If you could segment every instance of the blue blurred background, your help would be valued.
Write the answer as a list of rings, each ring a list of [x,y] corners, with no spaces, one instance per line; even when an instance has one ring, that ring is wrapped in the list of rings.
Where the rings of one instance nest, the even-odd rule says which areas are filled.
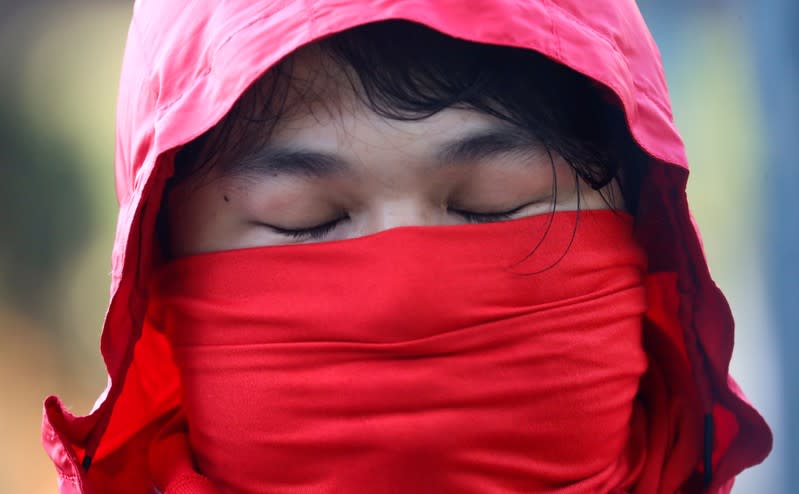
[[[110,257],[116,210],[113,182],[114,111],[117,82],[131,5],[127,0],[0,0],[0,391],[0,493],[55,493],[55,475],[39,443],[41,400],[56,391],[74,411],[86,412],[106,383],[98,349],[99,332],[108,296]],[[660,47],[670,85],[677,124],[682,131],[693,168],[688,190],[715,278],[729,298],[737,321],[737,341],[731,370],[775,431],[775,451],[765,463],[740,475],[734,494],[787,494],[799,491],[788,486],[799,466],[799,395],[793,381],[799,374],[797,322],[799,318],[799,169],[793,152],[799,133],[799,2],[792,0],[639,0],[639,4]]]

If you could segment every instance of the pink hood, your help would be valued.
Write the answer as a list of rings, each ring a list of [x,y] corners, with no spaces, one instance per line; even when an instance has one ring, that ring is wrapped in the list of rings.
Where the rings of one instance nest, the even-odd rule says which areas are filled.
[[[410,19],[461,39],[533,49],[597,81],[615,93],[623,106],[633,137],[653,159],[652,173],[644,185],[638,220],[641,240],[649,253],[651,270],[676,273],[680,298],[678,315],[683,331],[682,337],[705,414],[706,471],[710,470],[710,484],[703,492],[728,492],[735,474],[765,458],[771,447],[772,436],[764,420],[749,404],[727,372],[733,345],[733,322],[727,302],[711,278],[686,199],[687,162],[681,138],[674,126],[659,54],[633,0],[309,0],[139,0],[135,5],[123,66],[117,112],[116,185],[120,208],[113,257],[111,300],[103,330],[101,346],[110,381],[90,416],[71,415],[54,396],[45,401],[42,434],[43,444],[55,464],[61,493],[149,493],[144,446],[157,422],[177,406],[177,378],[163,341],[142,330],[148,299],[147,284],[156,260],[155,222],[164,185],[171,172],[174,151],[217,123],[251,83],[292,50],[315,39],[362,24],[387,19]]]

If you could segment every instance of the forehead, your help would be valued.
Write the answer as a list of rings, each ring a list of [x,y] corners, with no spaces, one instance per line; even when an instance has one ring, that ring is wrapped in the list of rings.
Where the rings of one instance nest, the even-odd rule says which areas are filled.
[[[463,135],[502,128],[510,129],[509,125],[490,115],[465,108],[451,107],[421,119],[405,120],[383,117],[374,112],[366,102],[368,98],[353,71],[327,54],[315,43],[296,51],[280,73],[267,82],[276,93],[286,95],[282,101],[272,101],[273,108],[277,107],[277,118],[269,136],[269,143],[282,144],[308,143],[316,147],[334,147],[340,152],[355,148],[392,150],[410,153],[425,147],[448,141]]]
[[[444,170],[440,165],[489,163],[500,157],[539,158],[546,151],[530,130],[461,104],[446,106],[446,100],[458,101],[460,88],[449,89],[454,82],[448,76],[461,73],[444,63],[435,65],[436,84],[441,84],[430,95],[425,88],[426,83],[412,80],[403,66],[376,68],[378,84],[368,73],[366,83],[377,95],[367,92],[361,82],[364,74],[350,65],[351,59],[339,57],[325,45],[311,44],[296,51],[259,80],[241,99],[224,123],[215,129],[208,152],[213,152],[214,176],[254,178],[280,174],[284,175],[326,177],[343,176],[357,172],[379,172],[385,179],[413,173],[420,178],[433,169]],[[414,110],[407,110],[406,96]],[[466,77],[464,85],[472,88]]]

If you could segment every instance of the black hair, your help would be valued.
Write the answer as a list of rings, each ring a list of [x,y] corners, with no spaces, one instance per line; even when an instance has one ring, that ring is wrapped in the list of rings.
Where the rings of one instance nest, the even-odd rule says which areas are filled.
[[[390,20],[360,26],[322,39],[317,45],[338,66],[343,68],[361,103],[381,117],[399,120],[421,120],[450,107],[469,109],[488,114],[521,129],[552,153],[562,156],[580,177],[597,191],[617,178],[628,211],[636,213],[640,185],[648,160],[630,135],[620,103],[612,92],[589,78],[534,51],[518,48],[476,43],[451,37],[424,26],[407,21]],[[175,160],[175,172],[167,188],[214,162],[224,163],[245,157],[256,150],[285,112],[293,80],[291,54],[271,69],[245,92],[226,116],[214,127],[179,150]]]

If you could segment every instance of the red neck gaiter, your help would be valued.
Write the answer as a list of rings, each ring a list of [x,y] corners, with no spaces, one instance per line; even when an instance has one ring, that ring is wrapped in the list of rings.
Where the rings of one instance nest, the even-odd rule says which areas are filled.
[[[156,451],[154,479],[162,491],[289,494],[322,493],[497,493],[520,492],[595,493],[627,489],[636,482],[646,458],[647,418],[635,397],[648,362],[642,343],[642,316],[646,310],[644,254],[633,239],[631,217],[611,210],[556,213],[482,225],[397,228],[357,239],[294,246],[260,247],[192,256],[169,262],[154,280],[150,318],[168,336],[182,384],[182,405],[193,469],[203,477],[202,487],[175,489],[165,458],[174,454]]]

